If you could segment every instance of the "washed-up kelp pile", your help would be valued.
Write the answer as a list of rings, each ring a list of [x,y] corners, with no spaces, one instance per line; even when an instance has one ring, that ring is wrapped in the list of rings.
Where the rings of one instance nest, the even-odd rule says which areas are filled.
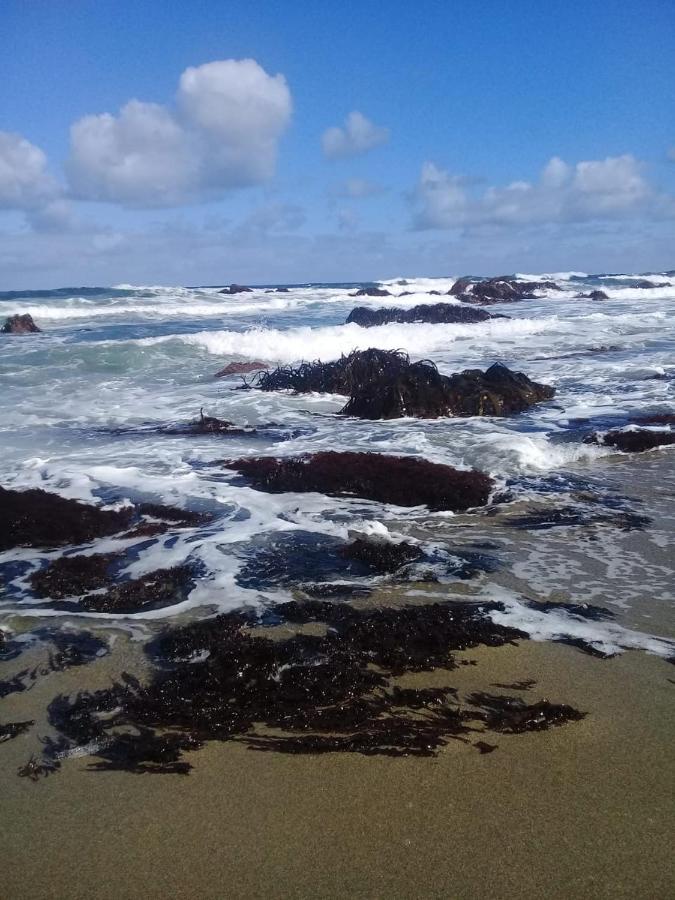
[[[443,416],[506,415],[523,411],[533,404],[553,397],[555,388],[532,381],[522,373],[514,372],[500,364],[495,364],[485,371],[474,369],[448,376],[440,374],[435,365],[428,361],[411,362],[406,353],[372,349],[356,351],[333,362],[302,363],[298,368],[284,367],[260,375],[254,384],[263,391],[288,390],[303,393],[315,391],[345,394],[350,398],[340,414],[367,419],[388,419],[404,417],[435,418]]]
[[[399,608],[357,609],[350,605],[321,601],[295,602],[280,605],[275,611],[288,623],[322,622],[326,627],[325,635],[298,633],[276,640],[254,626],[250,616],[233,613],[167,630],[146,647],[155,668],[145,685],[127,673],[108,689],[55,698],[49,706],[49,720],[59,737],[44,739],[44,760],[31,759],[18,773],[34,779],[59,767],[62,759],[88,751],[94,758],[90,767],[99,770],[124,770],[139,773],[187,773],[192,767],[183,754],[213,740],[234,740],[256,750],[303,754],[342,752],[392,756],[432,756],[451,740],[460,740],[487,753],[481,737],[486,731],[513,733],[542,730],[582,718],[584,714],[568,706],[542,700],[529,704],[517,697],[475,693],[462,701],[453,687],[411,688],[395,683],[401,675],[453,669],[469,661],[457,659],[454,653],[482,645],[496,647],[525,636],[516,630],[493,624],[485,608],[474,604],[448,603]]]
[[[366,307],[357,307],[352,310],[346,320],[346,324],[355,323],[362,327],[373,327],[391,323],[409,324],[418,323],[444,324],[461,323],[467,324],[485,321],[489,319],[503,316],[493,316],[484,310],[455,303],[439,303],[435,304],[423,304],[407,309],[392,307],[388,308],[374,309]]]
[[[354,497],[407,507],[426,505],[429,509],[461,511],[486,504],[493,486],[492,478],[477,470],[459,470],[447,465],[437,464],[413,457],[399,457],[373,453],[339,452],[325,451],[306,456],[281,458],[273,457],[244,458],[226,462],[226,466],[245,476],[255,488],[269,493],[298,492],[319,492],[334,496]]]

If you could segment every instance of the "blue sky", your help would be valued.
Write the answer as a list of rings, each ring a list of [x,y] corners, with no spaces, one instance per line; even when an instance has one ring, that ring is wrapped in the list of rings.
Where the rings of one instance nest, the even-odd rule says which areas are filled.
[[[0,62],[0,288],[105,283],[205,283],[367,279],[399,275],[580,269],[634,271],[675,267],[675,4],[670,0],[584,2],[398,2],[202,2],[5,0],[0,7],[4,50]]]

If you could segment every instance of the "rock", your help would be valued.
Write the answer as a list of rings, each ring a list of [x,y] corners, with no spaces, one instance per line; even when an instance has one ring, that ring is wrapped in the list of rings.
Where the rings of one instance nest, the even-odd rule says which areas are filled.
[[[349,296],[355,297],[366,296],[379,297],[392,296],[388,290],[376,287],[366,287],[358,290]]]
[[[236,284],[231,284],[230,286],[219,291],[220,294],[237,294],[247,292],[251,292],[254,290],[249,287]]]
[[[87,543],[97,538],[118,533],[128,526],[134,512],[132,508],[115,511],[105,510],[38,489],[19,491],[10,490],[0,487],[0,551],[16,547],[28,547],[45,548]]]
[[[538,282],[526,282],[504,276],[475,281],[469,278],[458,279],[447,294],[461,298],[462,302],[484,305],[503,302],[515,302],[525,299],[533,299],[537,290],[557,290],[558,286],[553,282],[548,281]]]
[[[603,433],[597,432],[585,439],[585,443],[591,443],[613,447],[622,452],[642,452],[662,446],[675,444],[675,431],[669,430],[659,430],[635,427],[625,430],[614,430]]]
[[[40,333],[41,329],[36,325],[31,315],[27,314],[16,314],[16,315],[8,317],[0,330],[0,333],[9,334],[19,334]]]
[[[603,300],[607,300],[611,298],[604,292],[600,290],[595,290],[587,294],[581,293],[577,295],[577,299]]]
[[[423,551],[417,546],[405,541],[397,543],[389,540],[375,537],[356,538],[356,539],[342,549],[342,553],[346,558],[356,560],[365,564],[373,571],[379,574],[387,574],[395,572],[409,563],[417,561],[423,557]]]
[[[232,460],[225,465],[247,478],[256,489],[271,493],[300,492],[317,492],[335,496],[355,497],[407,507],[427,505],[431,510],[446,510],[461,511],[487,503],[493,483],[489,476],[476,470],[465,471],[413,457],[399,457],[373,453],[323,451],[312,455],[287,458],[264,457]]]
[[[258,361],[250,362],[231,362],[213,376],[217,378],[228,376],[247,374],[267,369],[268,367],[265,363]]]
[[[453,303],[438,303],[436,304],[423,304],[407,309],[393,307],[389,308],[372,309],[365,307],[355,307],[346,319],[346,324],[355,323],[363,327],[374,327],[392,322],[401,323],[473,323],[485,321],[493,317],[484,310]]]
[[[504,415],[522,411],[534,403],[549,399],[556,393],[553,387],[534,382],[522,373],[513,372],[501,364],[495,364],[486,371],[469,370],[449,376],[440,374],[433,363],[426,361],[411,363],[407,355],[398,351],[387,351],[372,348],[364,351],[355,351],[337,361],[329,363],[304,363],[296,369],[288,367],[264,373],[259,377],[257,386],[264,391],[288,389],[303,393],[315,391],[346,394],[350,399],[340,414],[369,419],[389,419],[410,416],[421,418],[435,418],[443,416]]]
[[[639,279],[629,286],[633,288],[644,289],[649,289],[657,287],[657,285],[645,279]]]

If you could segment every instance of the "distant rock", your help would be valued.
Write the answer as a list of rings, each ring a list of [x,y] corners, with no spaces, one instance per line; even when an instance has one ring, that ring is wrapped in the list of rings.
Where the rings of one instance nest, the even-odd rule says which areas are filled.
[[[349,296],[355,297],[368,296],[378,297],[393,296],[388,290],[376,287],[366,287],[358,290]]]
[[[644,289],[649,289],[657,287],[657,285],[645,279],[639,279],[631,285],[629,285],[633,288]]]
[[[469,278],[459,279],[447,293],[452,296],[456,296],[464,302],[482,305],[507,302],[515,302],[525,299],[532,299],[536,296],[534,292],[540,290],[559,290],[558,285],[551,281],[535,282],[526,282],[504,276],[475,281]]]
[[[16,314],[16,315],[8,317],[0,330],[0,333],[9,334],[19,334],[40,333],[41,329],[36,325],[31,315],[27,314]]]
[[[213,376],[217,378],[235,375],[250,374],[250,373],[264,370],[268,368],[267,364],[259,361],[253,361],[249,362],[231,362]]]
[[[346,320],[346,324],[355,323],[363,327],[373,327],[393,322],[398,323],[431,323],[435,324],[458,323],[472,323],[481,322],[493,318],[487,311],[473,307],[465,306],[455,303],[438,303],[436,304],[421,304],[409,309],[405,309],[393,307],[389,308],[372,309],[365,307],[357,307],[353,309]]]
[[[230,295],[248,292],[252,292],[254,290],[249,287],[236,284],[231,284],[230,286],[219,291],[220,294],[228,294]]]

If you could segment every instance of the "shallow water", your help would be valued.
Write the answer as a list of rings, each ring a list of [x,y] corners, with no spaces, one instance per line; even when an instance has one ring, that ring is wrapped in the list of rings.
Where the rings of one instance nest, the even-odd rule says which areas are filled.
[[[635,288],[635,275],[589,276],[579,273],[553,273],[562,290],[544,292],[536,299],[487,308],[509,317],[471,325],[389,325],[368,329],[342,324],[353,306],[412,305],[455,299],[428,293],[448,290],[454,279],[412,279],[385,284],[399,298],[350,298],[353,286],[301,285],[279,294],[263,288],[239,295],[220,295],[217,288],[133,287],[0,295],[0,316],[29,311],[45,331],[37,336],[3,337],[0,361],[0,483],[10,488],[41,487],[72,498],[116,504],[156,501],[217,514],[214,523],[150,539],[99,541],[86,551],[127,550],[126,576],[135,577],[160,567],[192,562],[202,574],[187,599],[175,607],[124,617],[124,621],[170,618],[178,613],[265,605],[290,598],[290,584],[246,576],[250,556],[285,535],[294,553],[305,535],[344,540],[352,532],[425,537],[445,550],[493,541],[494,566],[471,581],[472,592],[510,592],[507,607],[514,623],[542,634],[579,629],[561,616],[527,626],[518,597],[611,606],[619,624],[587,623],[602,647],[641,646],[667,656],[673,648],[649,636],[673,636],[673,576],[669,560],[674,543],[672,449],[629,458],[582,441],[592,429],[624,424],[633,415],[672,411],[675,373],[675,276],[650,276],[653,289]],[[515,417],[367,422],[337,417],[345,398],[327,395],[296,396],[236,390],[242,379],[213,379],[213,373],[232,360],[256,359],[271,364],[323,359],[369,346],[405,350],[414,358],[431,358],[444,373],[500,362],[556,387],[556,398]],[[490,472],[508,502],[458,517],[311,494],[268,495],[251,489],[221,464],[223,459],[260,454],[283,456],[322,449],[366,450],[409,455]],[[8,619],[79,615],[76,600],[68,613],[34,600],[26,586],[29,575],[60,552],[16,550],[0,553],[1,607]],[[159,433],[161,427],[193,420],[201,409],[242,426],[275,426],[244,436],[189,436]],[[577,510],[574,517],[550,528],[519,525],[517,515],[562,508]],[[600,302],[576,298],[577,293],[600,287],[611,299]],[[440,592],[462,579],[441,576]],[[630,515],[652,520],[625,527]],[[92,617],[110,625],[109,614]]]

